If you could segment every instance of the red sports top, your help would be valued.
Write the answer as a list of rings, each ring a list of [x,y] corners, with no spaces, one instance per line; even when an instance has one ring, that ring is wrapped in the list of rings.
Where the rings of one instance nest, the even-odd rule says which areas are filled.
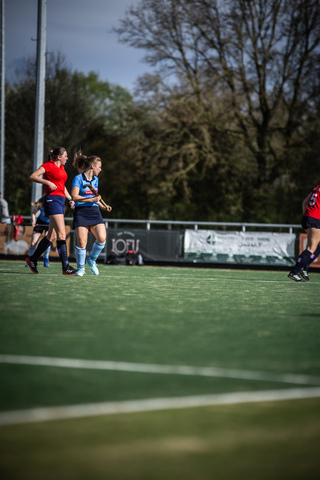
[[[55,164],[53,160],[51,160],[41,165],[46,171],[46,172],[43,176],[44,179],[48,180],[56,185],[57,189],[53,191],[45,184],[45,191],[46,195],[56,195],[65,197],[65,185],[67,178],[67,173],[66,173],[63,165],[59,167]]]
[[[317,185],[317,186],[313,188],[311,196],[307,207],[304,213],[304,216],[309,216],[318,219],[320,219],[320,185]]]

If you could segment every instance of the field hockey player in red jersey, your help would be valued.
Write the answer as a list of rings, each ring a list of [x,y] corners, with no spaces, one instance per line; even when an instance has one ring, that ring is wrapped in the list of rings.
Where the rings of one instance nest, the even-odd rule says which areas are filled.
[[[304,282],[309,280],[308,271],[311,264],[320,254],[320,185],[317,185],[312,191],[304,200],[302,203],[303,214],[302,223],[302,227],[307,231],[307,247],[299,256],[295,266],[288,275],[289,278],[297,282]]]
[[[67,151],[63,147],[59,147],[52,150],[48,155],[48,161],[40,166],[36,171],[31,174],[30,179],[34,182],[45,185],[44,209],[46,214],[50,219],[48,233],[40,242],[36,250],[31,256],[26,258],[26,262],[33,273],[38,274],[37,265],[37,261],[43,253],[51,244],[56,232],[58,252],[62,263],[62,273],[65,275],[75,275],[76,269],[69,265],[66,241],[66,232],[64,216],[65,204],[65,197],[69,201],[71,208],[74,208],[74,203],[65,185],[67,177],[64,167],[68,159]]]

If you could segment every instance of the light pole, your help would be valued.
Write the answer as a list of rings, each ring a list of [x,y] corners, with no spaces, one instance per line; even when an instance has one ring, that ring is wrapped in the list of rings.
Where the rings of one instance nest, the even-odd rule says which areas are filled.
[[[37,38],[37,52],[36,75],[36,95],[35,114],[34,137],[33,171],[39,168],[43,162],[44,138],[45,97],[45,85],[46,63],[46,0],[38,0],[38,15]],[[31,202],[37,201],[42,195],[42,184],[32,182],[32,187]]]

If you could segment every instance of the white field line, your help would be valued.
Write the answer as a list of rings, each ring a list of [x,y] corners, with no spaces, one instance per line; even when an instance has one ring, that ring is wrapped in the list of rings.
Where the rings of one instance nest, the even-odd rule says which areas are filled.
[[[264,381],[304,385],[320,385],[320,377],[307,375],[283,373],[274,373],[259,371],[209,367],[202,367],[173,365],[147,364],[124,362],[59,358],[48,357],[0,354],[0,364],[18,364],[38,366],[55,367],[84,369],[106,370],[158,374],[183,375],[209,377],[217,377],[260,381]]]
[[[255,278],[254,280],[250,279],[238,278],[240,279],[235,278],[211,277],[200,277],[184,276],[177,274],[172,274],[172,276],[156,276],[152,277],[153,280],[157,279],[166,280],[174,280],[197,281],[211,281],[215,282],[217,281],[240,282],[245,282],[266,283],[284,283],[291,284],[293,283],[288,281],[285,275],[283,279],[275,280],[268,280]],[[120,275],[105,274],[101,271],[100,272],[99,278],[119,278],[138,279],[142,277],[134,275],[132,276]],[[60,273],[52,273],[46,272],[45,275],[48,276],[60,276]],[[8,269],[3,269],[6,270],[3,275],[10,275],[16,271],[8,271]],[[313,286],[308,284],[308,288]]]
[[[204,282],[208,281],[215,282],[219,281],[219,282],[223,281],[232,282],[244,282],[249,283],[247,282],[262,283],[281,283],[292,284],[292,282],[288,282],[288,280],[285,275],[283,279],[276,280],[254,279],[234,278],[224,277],[203,277],[179,276],[175,274],[172,276],[156,276],[152,277],[152,280],[158,279],[161,280],[170,280],[177,281],[175,280],[196,281],[200,281]],[[142,278],[139,276],[122,276],[106,274],[100,272],[100,277],[107,278],[117,278],[138,279]]]
[[[183,277],[173,276],[175,277],[167,276],[160,276],[162,277],[157,277],[158,279],[169,280],[175,280],[198,281],[227,281],[241,282],[274,283],[287,283],[287,279],[285,278],[281,280],[276,280],[252,279],[238,278],[240,279],[235,278],[221,277],[202,277],[204,278],[196,277]]]
[[[27,409],[29,410],[8,411],[0,413],[0,426],[68,419],[139,412],[144,412],[174,409],[201,407],[220,405],[232,405],[242,403],[250,403],[315,398],[320,398],[320,387],[280,390],[271,390],[256,392],[242,392],[223,394],[151,399],[123,401],[117,402],[104,402],[88,404],[70,405],[55,407]]]

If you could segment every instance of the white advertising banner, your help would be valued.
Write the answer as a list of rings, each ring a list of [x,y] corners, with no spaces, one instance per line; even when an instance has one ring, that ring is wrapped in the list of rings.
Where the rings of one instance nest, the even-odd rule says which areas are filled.
[[[236,263],[290,265],[295,264],[295,244],[296,234],[255,232],[243,232],[233,231],[227,232],[207,230],[185,230],[184,245],[184,256],[186,260],[211,262],[220,263]]]

